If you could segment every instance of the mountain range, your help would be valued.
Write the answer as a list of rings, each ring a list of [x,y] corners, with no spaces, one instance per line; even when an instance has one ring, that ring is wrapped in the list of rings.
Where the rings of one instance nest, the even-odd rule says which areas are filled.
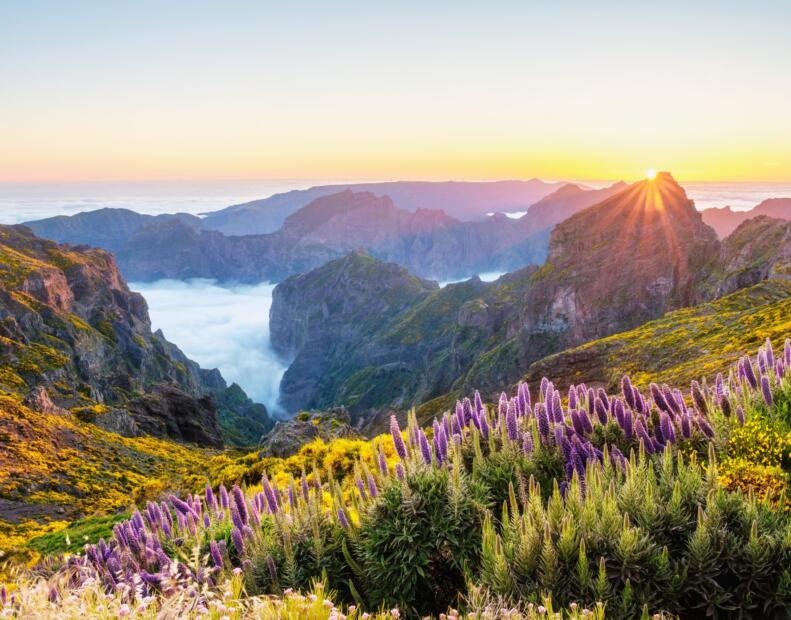
[[[104,247],[115,254],[122,273],[130,280],[147,281],[165,278],[205,278],[241,282],[277,281],[316,267],[359,248],[382,260],[396,262],[426,278],[453,279],[487,271],[508,271],[545,260],[550,228],[570,215],[622,190],[621,183],[595,191],[568,183],[543,196],[518,219],[498,213],[488,216],[481,214],[476,220],[461,220],[437,208],[404,208],[389,196],[349,189],[319,196],[286,216],[275,233],[257,234],[253,215],[246,235],[233,236],[211,228],[218,222],[211,213],[203,219],[183,214],[149,216],[126,210],[105,209],[25,223],[37,234],[61,242]],[[450,201],[454,191],[447,196],[430,184],[436,202]],[[498,206],[508,206],[504,198],[515,194],[504,193]],[[524,191],[520,195],[526,201],[533,195]],[[256,209],[267,211],[260,204]]]
[[[552,230],[547,259],[543,266],[529,266],[487,284],[475,279],[441,288],[398,265],[384,263],[371,256],[356,252],[312,271],[286,279],[275,288],[270,317],[273,348],[292,362],[281,382],[281,401],[288,410],[346,405],[357,423],[379,431],[388,413],[437,400],[446,404],[445,393],[461,394],[477,388],[489,397],[515,382],[535,362],[564,349],[638,327],[673,310],[706,302],[770,277],[784,278],[791,244],[788,222],[767,218],[752,219],[722,243],[671,176],[663,172],[655,180],[638,182],[563,221]]]
[[[729,235],[742,223],[752,218],[760,216],[766,216],[779,219],[791,220],[791,198],[775,198],[765,200],[750,210],[735,211],[729,206],[718,208],[710,208],[702,211],[704,221],[716,231],[719,238],[723,239]]]

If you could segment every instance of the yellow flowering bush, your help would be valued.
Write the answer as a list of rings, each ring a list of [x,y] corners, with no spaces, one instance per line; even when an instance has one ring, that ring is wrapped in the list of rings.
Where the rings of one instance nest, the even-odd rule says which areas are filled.
[[[725,488],[731,491],[752,492],[760,499],[781,502],[785,510],[791,510],[791,500],[788,496],[788,482],[789,476],[777,465],[770,466],[757,464],[743,458],[725,459],[718,467],[720,481]]]
[[[781,430],[767,419],[760,417],[753,417],[742,426],[734,429],[727,446],[727,453],[733,458],[740,458],[758,465],[769,466],[775,466],[787,468],[791,462],[791,432]]]

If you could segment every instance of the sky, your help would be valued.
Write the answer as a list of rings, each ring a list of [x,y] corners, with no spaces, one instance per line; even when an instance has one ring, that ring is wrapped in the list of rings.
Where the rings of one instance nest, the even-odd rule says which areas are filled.
[[[791,9],[789,0],[740,2],[627,2],[592,1],[382,2],[160,1],[6,0],[0,3],[0,182],[198,179],[493,179],[497,178],[636,179],[648,168],[669,170],[680,180],[791,180]]]

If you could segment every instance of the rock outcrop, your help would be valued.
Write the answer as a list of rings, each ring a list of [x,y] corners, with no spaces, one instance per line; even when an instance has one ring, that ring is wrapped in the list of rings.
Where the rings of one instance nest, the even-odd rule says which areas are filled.
[[[291,420],[278,422],[270,432],[261,438],[261,456],[271,456],[284,458],[296,453],[302,446],[317,439],[327,442],[340,437],[360,437],[351,425],[351,417],[348,411],[343,407],[337,407],[324,411],[303,411],[296,414]]]

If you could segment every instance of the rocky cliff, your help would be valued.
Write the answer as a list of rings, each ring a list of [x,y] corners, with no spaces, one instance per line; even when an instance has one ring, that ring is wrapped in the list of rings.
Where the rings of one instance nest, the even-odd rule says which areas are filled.
[[[222,396],[227,388],[219,373],[202,370],[159,332],[152,333],[145,299],[128,289],[111,255],[103,250],[64,246],[37,237],[27,228],[2,226],[0,230],[0,389],[36,404],[47,405],[126,436],[150,434],[217,447],[224,443],[218,423],[214,396]],[[227,417],[235,415],[231,409],[224,410]]]

